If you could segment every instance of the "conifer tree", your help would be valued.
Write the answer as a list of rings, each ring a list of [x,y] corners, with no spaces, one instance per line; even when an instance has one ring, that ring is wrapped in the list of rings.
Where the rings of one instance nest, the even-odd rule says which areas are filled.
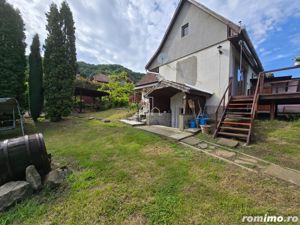
[[[68,61],[66,58],[66,54],[64,36],[62,30],[60,15],[56,4],[52,3],[50,7],[50,11],[46,14],[48,23],[46,27],[48,33],[47,37],[45,41],[44,68],[45,77],[44,82],[44,87],[45,107],[47,115],[51,121],[57,121],[61,120],[62,116],[65,116],[69,114],[71,109],[71,103],[69,100],[69,94],[65,90],[71,85],[65,72],[68,70]]]
[[[34,121],[37,121],[38,116],[39,117],[42,110],[43,104],[43,74],[42,61],[40,53],[40,46],[39,37],[37,33],[33,38],[32,44],[31,47],[31,52],[29,56],[29,94],[30,110],[31,116]]]
[[[21,16],[19,11],[13,8],[13,6],[9,4],[4,0],[0,0],[0,67],[0,97],[15,97],[22,104],[24,100],[25,84],[24,86],[25,79],[26,59],[25,54],[25,50],[26,46],[25,41],[24,24]]]
[[[72,97],[74,93],[74,83],[76,72],[76,59],[75,36],[75,30],[73,18],[71,11],[67,3],[63,2],[59,13],[56,4],[51,4],[49,13],[46,14],[48,23],[46,27],[48,34],[45,44],[44,66],[45,78],[45,96],[46,104],[45,104],[47,115],[50,117],[51,121],[59,121],[64,116],[69,115],[72,109]]]

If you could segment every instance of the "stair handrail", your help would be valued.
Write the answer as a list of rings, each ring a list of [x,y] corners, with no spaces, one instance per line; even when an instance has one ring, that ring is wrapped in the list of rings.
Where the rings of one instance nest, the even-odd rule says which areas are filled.
[[[214,137],[215,137],[218,130],[218,128],[220,125],[220,123],[222,119],[223,115],[222,114],[221,120],[220,118],[220,122],[218,119],[219,115],[219,110],[223,102],[223,113],[224,115],[224,113],[226,106],[226,97],[228,92],[228,97],[227,101],[228,103],[231,96],[231,92],[233,80],[232,78],[229,79],[229,83],[226,89],[225,90],[223,95],[216,110],[215,114],[216,128],[214,135]]]
[[[262,91],[263,93],[264,83],[264,72],[260,72],[258,76],[255,92],[253,97],[253,101],[251,111],[251,125],[248,133],[247,142],[247,146],[250,142],[250,141],[252,130],[252,125],[255,118],[257,112],[259,96]]]
[[[254,119],[257,111],[259,95],[263,90],[263,86],[264,74],[262,71],[258,76],[257,83],[253,99],[253,102],[251,110],[251,118]]]

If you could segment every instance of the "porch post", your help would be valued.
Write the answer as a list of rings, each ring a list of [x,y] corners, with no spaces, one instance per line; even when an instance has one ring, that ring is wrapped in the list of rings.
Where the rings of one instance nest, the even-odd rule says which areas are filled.
[[[270,119],[273,120],[275,119],[276,113],[276,108],[277,108],[275,103],[273,102],[271,103],[270,112]]]

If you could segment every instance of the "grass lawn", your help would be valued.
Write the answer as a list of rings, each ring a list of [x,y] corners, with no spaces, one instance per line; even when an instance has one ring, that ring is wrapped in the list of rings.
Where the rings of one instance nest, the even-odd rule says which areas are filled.
[[[43,132],[48,152],[53,155],[53,160],[63,165],[67,165],[75,171],[69,176],[66,184],[54,191],[44,190],[30,199],[24,201],[4,213],[0,213],[0,224],[149,224],[199,224],[216,225],[223,224],[227,225],[242,224],[241,219],[242,215],[295,215],[300,217],[300,188],[259,174],[254,174],[186,148],[176,143],[119,123],[118,119],[129,113],[125,110],[109,110],[104,112],[85,114],[80,117],[71,117],[59,123],[40,122],[36,127],[26,124],[31,132]],[[112,123],[103,123],[99,119],[111,119]],[[88,120],[88,116],[95,116],[95,120]]]
[[[298,170],[300,170],[300,119],[292,121],[276,120],[271,121],[269,120],[256,120],[253,133],[254,133],[253,138],[251,145],[247,146],[239,146],[236,150],[252,155],[257,157],[277,164],[282,166],[287,167]],[[199,134],[198,137],[201,139],[215,143],[217,139],[213,139],[210,135]]]

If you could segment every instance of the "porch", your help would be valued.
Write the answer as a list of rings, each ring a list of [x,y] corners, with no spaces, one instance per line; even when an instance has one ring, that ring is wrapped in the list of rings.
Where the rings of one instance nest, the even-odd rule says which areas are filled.
[[[150,105],[149,113],[146,116],[147,125],[158,125],[170,127],[177,128],[182,131],[188,127],[188,121],[193,118],[195,118],[205,109],[206,99],[210,97],[213,94],[209,92],[188,84],[183,84],[171,81],[163,80],[155,87],[147,93],[146,97],[149,99]]]

